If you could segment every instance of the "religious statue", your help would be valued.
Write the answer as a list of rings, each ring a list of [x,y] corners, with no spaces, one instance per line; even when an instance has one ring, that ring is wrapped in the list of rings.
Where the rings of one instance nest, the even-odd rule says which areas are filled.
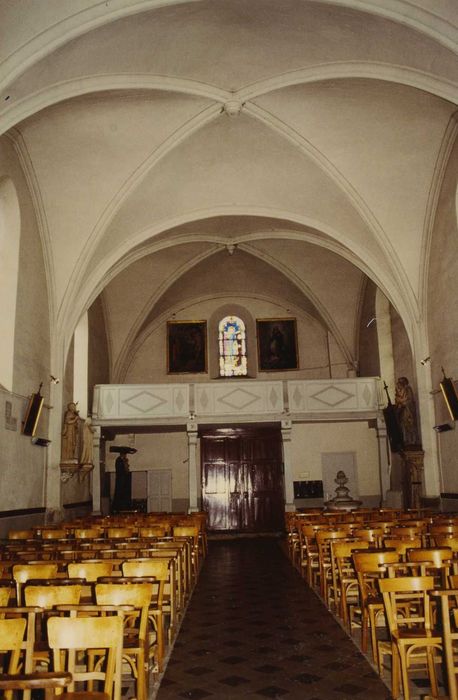
[[[92,421],[89,416],[85,421],[83,426],[83,430],[82,451],[80,459],[80,465],[87,470],[93,467],[93,441],[95,430],[92,425]]]
[[[112,509],[114,513],[125,510],[129,510],[131,507],[131,480],[132,476],[129,467],[129,463],[127,455],[129,449],[122,451],[123,448],[119,448],[120,451],[115,463],[116,476],[114,496],[112,505]]]
[[[397,419],[402,432],[403,438],[404,446],[420,445],[417,423],[416,406],[413,391],[406,377],[399,377],[396,383],[395,394],[395,407]]]
[[[79,420],[79,414],[76,403],[69,402],[64,417],[62,434],[61,455],[61,462],[73,462],[78,460],[78,450]]]

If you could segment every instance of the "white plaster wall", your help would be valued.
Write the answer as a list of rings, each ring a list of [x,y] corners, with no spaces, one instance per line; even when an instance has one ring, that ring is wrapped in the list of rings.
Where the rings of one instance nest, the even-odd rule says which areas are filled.
[[[42,392],[46,405],[49,405],[49,324],[47,291],[42,248],[30,194],[15,152],[7,139],[0,139],[0,178],[10,177],[15,186],[20,210],[21,232],[19,255],[19,269],[15,324],[13,384],[13,392],[0,391],[0,510],[9,510],[42,507],[44,503],[43,489],[46,448],[33,445],[30,438],[21,434],[21,424],[24,418],[29,396],[38,390],[39,384],[43,382]],[[39,424],[37,434],[42,437],[47,437],[49,411],[45,406]],[[6,429],[6,400],[12,403],[12,417],[16,419],[16,430]],[[3,305],[2,314],[10,313],[11,309]]]
[[[380,488],[377,441],[375,430],[368,428],[367,422],[341,422],[339,423],[313,424],[294,424],[292,430],[292,444],[291,449],[292,455],[293,481],[322,480],[322,453],[337,452],[356,452],[356,460],[359,495],[361,497],[380,494]]]
[[[438,389],[442,376],[441,366],[445,369],[447,376],[458,379],[457,331],[458,325],[458,306],[456,302],[458,295],[458,236],[457,213],[458,155],[458,144],[454,145],[445,175],[432,239],[428,286],[428,331],[431,362],[419,371],[432,373],[433,389]],[[458,430],[438,434],[441,481],[440,488],[442,493],[458,493],[458,473],[456,456],[458,451]],[[450,417],[441,393],[431,396],[435,406],[436,424],[450,422]]]
[[[248,359],[249,376],[256,376],[260,379],[325,378],[329,377],[328,356],[325,330],[316,321],[305,315],[301,316],[297,315],[299,370],[283,372],[257,372],[256,344],[248,337],[248,346],[252,354]],[[208,381],[210,373],[195,374],[167,375],[166,333],[167,331],[166,320],[163,320],[150,334],[133,358],[125,379],[126,383],[177,381]],[[255,299],[234,297],[207,301],[178,310],[174,316],[174,320],[209,320],[219,307],[227,307],[231,302],[238,307],[243,306],[254,321],[258,318],[266,318],[279,317],[283,318],[294,317],[279,305],[271,304]],[[338,348],[333,347],[333,376],[347,376],[339,372],[347,365]],[[213,361],[210,366],[216,362],[217,344],[217,337],[208,337],[208,352],[213,354]]]
[[[135,434],[135,447],[138,453],[128,456],[131,471],[142,471],[170,469],[172,473],[172,501],[189,500],[188,456],[187,439],[186,431],[176,432],[145,434]],[[115,460],[118,455],[109,452],[109,445],[107,445],[107,471],[113,473],[115,469]],[[117,436],[116,444],[126,444],[126,436]]]

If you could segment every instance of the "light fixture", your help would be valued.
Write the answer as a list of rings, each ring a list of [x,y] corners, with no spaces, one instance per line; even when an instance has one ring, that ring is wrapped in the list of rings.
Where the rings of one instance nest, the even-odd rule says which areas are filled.
[[[60,382],[60,379],[56,377],[51,374],[50,376],[49,374],[50,382],[56,385]]]
[[[440,433],[450,431],[455,429],[455,425],[453,422],[452,424],[448,423],[443,423],[445,424],[439,424],[434,426],[433,429],[438,433]]]
[[[32,445],[33,444],[39,446],[44,447],[48,446],[50,443],[52,441],[46,438],[36,437],[35,436],[31,438]]]
[[[424,366],[431,361],[431,357],[428,356],[420,361],[420,364]]]

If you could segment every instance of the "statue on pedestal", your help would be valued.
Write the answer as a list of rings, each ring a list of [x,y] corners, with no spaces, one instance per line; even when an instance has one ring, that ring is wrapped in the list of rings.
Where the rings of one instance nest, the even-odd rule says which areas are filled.
[[[76,403],[69,402],[64,417],[62,434],[61,453],[61,463],[78,463],[79,429],[80,418]]]
[[[402,432],[404,447],[419,446],[420,442],[417,421],[416,405],[413,391],[406,377],[399,377],[396,383],[395,396],[395,409],[399,425]]]

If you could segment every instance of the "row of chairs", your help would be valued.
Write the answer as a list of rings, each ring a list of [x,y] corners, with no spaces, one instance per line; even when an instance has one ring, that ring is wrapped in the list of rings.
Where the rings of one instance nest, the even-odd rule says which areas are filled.
[[[366,653],[370,639],[373,660],[381,674],[386,656],[391,659],[391,675],[392,697],[397,698],[402,684],[404,698],[409,699],[409,674],[418,662],[426,668],[433,694],[438,692],[435,665],[443,654],[446,659],[450,697],[456,698],[455,668],[453,664],[453,652],[449,652],[453,639],[450,622],[457,614],[458,565],[456,540],[458,529],[453,515],[439,518],[429,515],[422,518],[402,517],[376,520],[366,521],[356,518],[354,513],[341,514],[333,527],[328,520],[314,513],[312,517],[290,517],[289,552],[292,562],[310,585],[315,588],[329,608],[340,617],[350,635],[359,626],[362,650]],[[445,624],[440,634],[437,629],[441,609],[447,617],[449,633],[445,639]],[[385,639],[380,639],[380,633],[385,627],[388,633]]]
[[[167,649],[173,641],[206,552],[206,537],[201,536],[205,528],[199,523],[176,525],[167,537],[157,537],[157,532],[141,537],[138,524],[136,531],[132,531],[132,518],[127,516],[124,522],[118,515],[114,526],[128,529],[125,537],[108,538],[108,526],[101,536],[75,537],[75,530],[96,530],[99,524],[93,521],[79,522],[71,532],[65,527],[65,537],[43,538],[43,532],[34,531],[32,537],[15,537],[14,533],[2,543],[0,565],[3,569],[0,585],[0,622],[13,629],[12,621],[21,621],[15,629],[23,628],[19,654],[7,647],[6,637],[0,629],[0,651],[10,651],[10,661],[0,678],[0,687],[5,688],[6,698],[10,698],[14,689],[21,689],[28,698],[32,688],[44,687],[49,697],[66,685],[65,698],[71,699],[77,684],[82,680],[78,674],[82,650],[88,647],[86,673],[98,674],[112,666],[113,672],[106,677],[86,677],[89,684],[82,697],[91,700],[95,697],[120,699],[122,666],[135,679],[137,700],[147,700],[149,670],[158,673],[162,670]],[[61,626],[65,627],[65,638],[72,648],[68,655],[70,680],[60,665],[61,655],[57,650],[56,631]],[[101,625],[113,627],[108,634],[110,640],[116,637],[117,643],[106,647],[96,634]],[[93,695],[96,679],[102,683],[101,696]],[[91,551],[99,557],[95,560],[79,557]],[[121,626],[121,638],[114,628]],[[18,560],[19,551],[23,560]]]

